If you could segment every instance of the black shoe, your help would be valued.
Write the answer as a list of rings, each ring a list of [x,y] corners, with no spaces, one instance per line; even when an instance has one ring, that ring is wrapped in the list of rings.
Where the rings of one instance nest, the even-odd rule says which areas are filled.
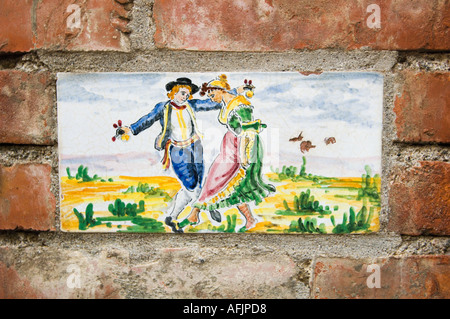
[[[165,222],[166,225],[170,227],[171,227],[172,231],[175,233],[183,233],[183,230],[176,227],[178,226],[172,221],[172,217],[168,216],[170,217],[166,217]]]
[[[212,219],[217,222],[220,223],[222,221],[220,212],[216,210],[211,210],[210,212],[209,210]]]

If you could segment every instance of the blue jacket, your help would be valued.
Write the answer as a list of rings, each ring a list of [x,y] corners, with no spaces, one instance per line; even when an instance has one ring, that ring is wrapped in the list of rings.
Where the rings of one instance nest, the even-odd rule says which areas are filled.
[[[152,126],[155,122],[159,120],[162,128],[161,132],[155,140],[155,148],[158,150],[163,150],[171,134],[170,129],[171,125],[170,124],[171,114],[172,108],[169,101],[161,102],[156,105],[151,112],[141,118],[136,122],[130,125],[131,132],[135,135]],[[221,109],[221,104],[213,102],[209,99],[202,100],[192,99],[187,101],[189,107],[192,112],[191,116],[193,116],[194,128],[197,130],[195,122],[195,116],[194,112],[216,110]]]

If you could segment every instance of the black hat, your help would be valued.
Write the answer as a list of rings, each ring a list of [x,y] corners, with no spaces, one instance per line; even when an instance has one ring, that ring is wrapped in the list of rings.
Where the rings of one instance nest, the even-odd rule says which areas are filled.
[[[167,91],[171,91],[174,86],[179,85],[185,85],[190,87],[191,89],[191,95],[192,95],[199,91],[199,87],[197,85],[193,84],[191,80],[188,78],[182,77],[184,78],[179,78],[175,81],[170,82],[167,84],[166,85],[166,89]]]

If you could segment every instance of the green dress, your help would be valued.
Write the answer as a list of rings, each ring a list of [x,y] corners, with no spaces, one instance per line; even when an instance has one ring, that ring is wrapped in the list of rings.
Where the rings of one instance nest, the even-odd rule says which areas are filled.
[[[271,193],[275,191],[275,186],[265,183],[262,177],[263,157],[263,148],[261,139],[258,133],[267,126],[258,120],[253,120],[253,108],[248,100],[239,95],[235,100],[235,102],[227,112],[218,120],[225,122],[229,130],[239,138],[239,146],[237,150],[240,159],[243,164],[237,174],[228,184],[225,190],[206,203],[196,206],[203,209],[212,210],[239,205],[245,203],[249,203],[253,202],[257,205],[266,197]]]

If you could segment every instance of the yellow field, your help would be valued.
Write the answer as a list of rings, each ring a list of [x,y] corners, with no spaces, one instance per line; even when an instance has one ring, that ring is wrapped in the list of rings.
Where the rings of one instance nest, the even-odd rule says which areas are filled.
[[[139,183],[147,183],[151,187],[159,188],[165,191],[172,198],[181,187],[175,178],[167,177],[139,177],[120,176],[113,178],[113,182],[81,182],[65,177],[61,177],[61,226],[63,231],[106,232],[127,231],[128,227],[133,225],[130,220],[122,221],[113,221],[108,224],[104,223],[83,230],[79,230],[79,222],[74,212],[74,208],[83,214],[89,202],[93,204],[94,218],[112,217],[111,213],[107,206],[119,198],[126,203],[137,203],[141,200],[145,200],[145,211],[138,215],[142,217],[154,219],[162,223],[161,228],[167,232],[171,232],[170,228],[164,225],[164,215],[169,204],[163,196],[153,196],[149,197],[140,192],[124,193],[130,186],[136,187]],[[294,182],[287,180],[280,182],[270,182],[278,190],[253,209],[253,213],[257,216],[259,222],[254,228],[245,232],[281,233],[287,231],[292,221],[308,218],[315,218],[318,225],[322,224],[327,233],[332,233],[334,226],[330,219],[330,215],[322,215],[315,213],[309,215],[305,214],[280,215],[275,212],[285,210],[284,199],[290,208],[294,208],[294,196],[309,189],[311,195],[324,206],[329,206],[336,223],[341,223],[344,213],[348,214],[351,206],[357,213],[363,206],[363,201],[355,198],[361,186],[361,178],[330,179],[324,185],[317,185],[311,180]],[[245,220],[236,208],[225,208],[220,211],[223,215],[221,230],[216,222],[214,226],[209,220],[209,213],[201,212],[201,223],[195,227],[187,226],[184,232],[208,232],[223,231],[228,225],[226,220],[234,215],[236,219],[235,226],[236,233],[245,224]],[[379,213],[380,209],[379,205],[371,207],[374,213],[368,230],[354,232],[373,232],[379,230]],[[182,221],[190,212],[191,207],[186,207],[177,220]],[[380,182],[378,178],[375,182],[379,190]],[[266,179],[273,178],[273,174],[267,174]],[[335,210],[330,208],[339,207]]]

